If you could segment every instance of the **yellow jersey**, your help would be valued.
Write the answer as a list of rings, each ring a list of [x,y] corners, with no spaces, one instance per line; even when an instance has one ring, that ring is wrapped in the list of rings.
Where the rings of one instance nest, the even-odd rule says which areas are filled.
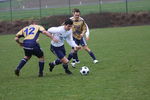
[[[16,34],[17,37],[24,37],[24,41],[27,40],[34,42],[36,42],[37,38],[38,40],[39,34],[43,31],[45,31],[45,28],[39,25],[30,25],[26,27],[25,27]]]
[[[72,29],[73,33],[73,37],[79,40],[81,40],[82,37],[79,35],[83,33],[84,35],[86,33],[87,29],[85,21],[84,21],[80,16],[78,20],[74,20],[76,19],[73,17],[69,18],[73,21],[73,25]]]

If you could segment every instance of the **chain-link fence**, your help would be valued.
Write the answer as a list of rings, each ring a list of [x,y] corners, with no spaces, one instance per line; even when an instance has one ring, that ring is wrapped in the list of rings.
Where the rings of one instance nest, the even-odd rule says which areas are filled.
[[[96,13],[107,12],[123,12],[127,13],[129,12],[146,11],[150,11],[150,0],[0,0],[0,20],[11,20],[9,21],[20,19],[32,19],[34,18],[39,19],[42,17],[54,15],[60,15],[65,14],[70,15],[73,8],[78,8],[80,9],[82,14]]]

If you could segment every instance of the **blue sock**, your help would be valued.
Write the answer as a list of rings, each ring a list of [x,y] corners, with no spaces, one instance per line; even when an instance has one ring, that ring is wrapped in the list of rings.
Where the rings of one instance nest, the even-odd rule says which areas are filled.
[[[96,60],[96,58],[93,52],[91,51],[88,52],[90,56],[91,56],[93,60]]]
[[[73,57],[73,53],[70,53],[68,56],[68,60],[70,61]]]
[[[74,52],[73,55],[73,59],[76,59],[74,60],[79,61],[77,52]]]
[[[68,65],[69,64],[63,64],[63,68],[66,70],[69,70]]]
[[[62,63],[61,62],[60,59],[56,59],[53,63],[54,65],[58,65]]]
[[[17,70],[21,70],[24,65],[25,65],[28,60],[24,58],[23,58],[20,62],[18,66],[17,65]]]
[[[76,61],[79,61],[78,57],[78,53],[76,53]]]
[[[44,61],[39,61],[39,73],[43,74],[44,66]]]

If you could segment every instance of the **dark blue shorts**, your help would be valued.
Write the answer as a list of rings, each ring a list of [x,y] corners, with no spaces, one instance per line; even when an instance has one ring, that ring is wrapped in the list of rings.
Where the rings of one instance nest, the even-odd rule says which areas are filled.
[[[79,40],[73,37],[73,39],[77,45],[79,45],[83,46],[87,45],[86,41],[84,37],[81,38],[81,40]]]
[[[40,58],[44,56],[44,54],[39,45],[40,44],[36,44],[33,48],[24,47],[24,50],[25,56],[31,57],[33,55],[38,56],[36,57]]]
[[[54,47],[52,44],[50,50],[60,59],[61,59],[66,56],[66,52],[64,46],[64,45],[60,47]]]

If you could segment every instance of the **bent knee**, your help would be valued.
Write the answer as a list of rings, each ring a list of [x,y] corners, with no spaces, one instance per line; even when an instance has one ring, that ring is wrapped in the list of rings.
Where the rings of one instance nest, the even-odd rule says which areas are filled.
[[[83,46],[84,50],[88,51],[92,51],[87,47],[89,46],[84,46],[84,48]]]
[[[32,56],[24,56],[24,59],[29,60],[31,57]]]
[[[65,57],[64,56],[61,60],[62,63],[64,64],[68,64],[69,62],[69,60]]]

